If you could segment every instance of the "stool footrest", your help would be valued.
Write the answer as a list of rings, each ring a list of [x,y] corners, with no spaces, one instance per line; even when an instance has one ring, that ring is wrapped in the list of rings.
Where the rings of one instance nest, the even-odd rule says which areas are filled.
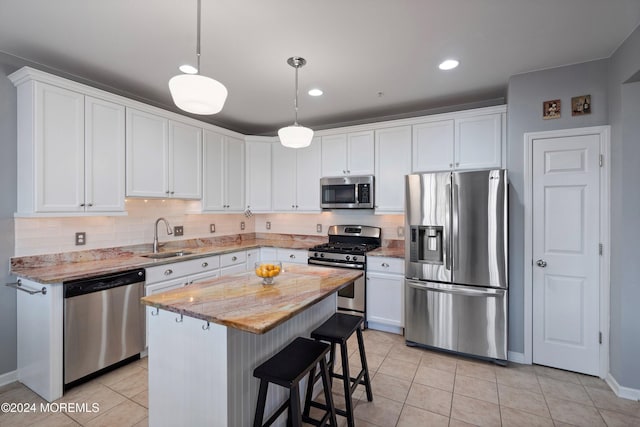
[[[365,385],[366,387],[366,382],[364,379],[365,371],[363,368],[358,375],[357,377],[349,377],[350,383],[350,392],[353,393],[359,384],[360,385]],[[345,377],[345,376],[341,374],[331,373],[330,374],[333,378],[337,378],[344,381]]]
[[[263,425],[263,427],[269,426],[273,424],[278,418],[288,407],[289,405],[287,400],[286,402],[277,409],[274,413]]]
[[[324,410],[328,410],[327,405],[324,404],[319,402],[313,401],[309,401],[309,405],[316,408]],[[342,409],[336,407],[335,410],[336,415],[342,415],[340,416],[346,417],[347,415],[346,411]]]

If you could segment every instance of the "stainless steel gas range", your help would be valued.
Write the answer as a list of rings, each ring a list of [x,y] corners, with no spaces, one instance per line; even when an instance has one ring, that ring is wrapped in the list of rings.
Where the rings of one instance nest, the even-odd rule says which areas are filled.
[[[381,229],[377,227],[354,225],[339,225],[329,227],[328,233],[329,243],[316,246],[308,250],[308,264],[363,270],[364,275],[353,283],[338,292],[337,311],[362,316],[366,319],[366,253],[381,246]]]

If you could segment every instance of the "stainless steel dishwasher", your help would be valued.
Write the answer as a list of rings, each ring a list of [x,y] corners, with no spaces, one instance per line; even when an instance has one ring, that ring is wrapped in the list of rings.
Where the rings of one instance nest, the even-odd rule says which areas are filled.
[[[144,296],[145,269],[129,271],[63,283],[64,289],[64,379],[65,389],[83,381],[88,376],[104,370],[121,365],[130,359],[138,358],[140,353],[144,348],[144,340],[145,310],[139,299]]]

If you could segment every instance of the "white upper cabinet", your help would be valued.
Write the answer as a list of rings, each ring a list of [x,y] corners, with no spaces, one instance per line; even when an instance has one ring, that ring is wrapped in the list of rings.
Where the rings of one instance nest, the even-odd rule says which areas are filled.
[[[17,156],[18,168],[17,215],[60,214],[79,214],[91,212],[121,212],[124,208],[124,108],[117,104],[86,96],[81,93],[31,79],[28,73],[23,70],[11,76],[17,87],[18,121],[18,133]]]
[[[127,107],[127,196],[138,197],[200,199],[202,194],[201,185],[202,170],[201,165],[202,151],[201,146],[202,132],[200,128],[175,121],[169,120],[161,116]]]
[[[456,118],[455,123],[455,169],[461,170],[466,169],[477,169],[500,168],[502,163],[502,115],[498,113],[460,118]]]
[[[124,211],[125,179],[125,107],[114,103],[87,96],[85,100],[85,205],[86,211],[109,212]]]
[[[411,126],[403,126],[399,127],[375,130],[375,213],[404,213],[405,175],[411,173],[411,163],[412,131]]]
[[[274,144],[272,154],[272,198],[274,211],[320,212],[320,196],[319,187],[321,164],[321,148],[319,138],[314,138],[308,147],[296,149],[284,147],[280,144]]]
[[[322,137],[322,151],[321,155],[322,173],[322,177],[353,175],[351,176],[364,175],[372,175],[374,172],[374,131],[363,131],[345,134],[331,135]]]
[[[127,196],[152,197],[164,198],[170,196],[168,165],[169,144],[167,119],[156,115],[130,108],[127,108],[126,147],[126,156],[127,171],[126,176]]]
[[[447,170],[453,168],[454,130],[454,120],[443,120],[418,124],[413,126],[413,142],[412,165],[412,172],[422,172],[443,170]]]
[[[504,167],[503,154],[503,139],[504,113],[499,112],[488,114],[471,110],[460,113],[451,113],[452,119],[436,120],[414,125],[413,130],[413,149],[412,172],[427,172],[447,170],[464,170],[497,168]]]
[[[246,198],[247,208],[256,213],[265,212],[270,212],[272,209],[272,199],[271,195],[272,183],[272,148],[273,144],[269,142],[257,141],[246,141]]]
[[[245,208],[244,200],[245,154],[244,141],[231,137],[205,130],[204,135],[204,190],[202,207],[204,211],[233,212],[242,212]]]

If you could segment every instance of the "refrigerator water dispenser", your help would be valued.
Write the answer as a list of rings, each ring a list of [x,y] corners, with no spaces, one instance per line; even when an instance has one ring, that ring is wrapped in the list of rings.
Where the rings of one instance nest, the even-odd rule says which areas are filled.
[[[432,264],[443,264],[443,226],[411,226],[410,229],[410,261]]]

